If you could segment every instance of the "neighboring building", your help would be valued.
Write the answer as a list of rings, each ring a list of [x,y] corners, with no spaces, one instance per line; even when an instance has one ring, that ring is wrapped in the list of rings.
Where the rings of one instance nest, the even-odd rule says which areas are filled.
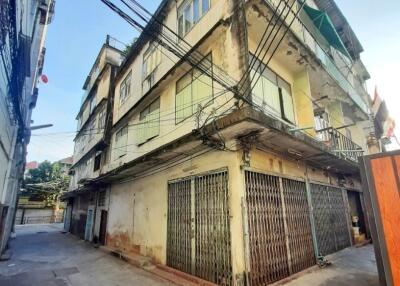
[[[73,164],[70,172],[72,175],[69,187],[73,190],[77,190],[80,185],[100,176],[100,166],[108,164],[110,155],[110,129],[112,122],[112,112],[114,87],[112,81],[116,73],[117,68],[121,63],[124,57],[122,51],[125,46],[121,47],[120,43],[108,35],[106,41],[103,45],[89,74],[83,86],[84,92],[81,107],[76,118],[78,122],[74,153],[73,158]],[[72,229],[74,233],[79,234],[83,239],[86,221],[86,210],[82,213],[79,212],[80,203],[74,205],[72,220]],[[68,220],[72,211],[70,203],[66,211]]]
[[[39,168],[39,164],[35,161],[26,163],[24,176],[25,182],[25,189],[21,189],[18,196],[18,202],[15,220],[15,224],[29,224],[46,223],[63,222],[64,204],[59,202],[60,193],[59,189],[54,190],[54,186],[55,182],[45,183],[47,182],[36,183],[36,186],[28,185],[26,179],[33,179],[28,170]],[[71,156],[55,162],[51,166],[58,164],[62,178],[68,178],[71,165],[72,167],[73,157]]]
[[[30,129],[32,111],[36,104],[38,94],[37,81],[42,72],[45,54],[44,42],[48,25],[51,21],[54,13],[55,0],[29,0],[23,1],[5,0],[0,3],[0,56],[0,135],[0,253],[5,249],[12,227],[15,215],[17,194],[23,177],[25,164],[26,148],[30,138]]]
[[[24,178],[27,178],[25,177],[29,176],[29,170],[35,169],[38,168],[39,164],[37,161],[33,161],[26,163],[24,173]]]
[[[91,123],[89,110],[96,114],[99,108],[95,105],[90,109],[90,95],[84,102],[78,116],[78,127],[70,192],[65,195],[70,210],[65,221],[66,229],[88,240],[98,241],[121,253],[137,253],[151,257],[154,261],[222,285],[266,285],[316,264],[318,258],[352,245],[351,218],[358,216],[360,231],[368,232],[368,226],[363,219],[363,202],[357,158],[368,150],[370,98],[364,85],[369,76],[360,58],[362,47],[350,26],[333,0],[307,0],[307,4],[286,35],[281,29],[282,42],[275,41],[276,52],[270,61],[259,55],[259,43],[265,30],[282,22],[272,20],[278,1],[207,0],[201,1],[163,0],[151,23],[133,45],[110,84],[106,81],[109,86],[106,131],[89,140],[90,133],[81,130],[97,130],[96,123]],[[195,53],[186,54],[183,60],[163,46],[151,41],[150,33],[168,31],[157,27],[157,21],[161,21],[182,37],[176,44],[183,48],[188,43],[204,56],[195,68],[188,63]],[[236,84],[248,75],[252,78],[252,93]],[[224,83],[228,78],[235,85],[228,89]],[[283,27],[292,21],[290,14]],[[256,83],[254,76],[261,77]]]
[[[73,156],[72,156],[65,158],[58,161],[56,162],[58,163],[63,174],[68,175],[71,167],[73,163]]]

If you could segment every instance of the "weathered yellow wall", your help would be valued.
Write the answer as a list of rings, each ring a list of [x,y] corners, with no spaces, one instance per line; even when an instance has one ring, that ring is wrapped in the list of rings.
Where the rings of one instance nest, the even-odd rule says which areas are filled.
[[[164,144],[172,141],[190,132],[197,127],[196,116],[194,115],[180,123],[176,124],[175,119],[175,106],[176,82],[191,68],[187,63],[179,67],[167,78],[138,106],[125,124],[128,124],[127,154],[121,158],[117,158],[117,153],[115,148],[111,148],[111,163],[107,166],[107,170],[111,170],[126,162],[133,160],[154,149]],[[220,26],[198,49],[204,56],[211,52],[213,64],[222,68],[230,74],[237,74],[237,68],[234,54],[237,53],[236,49],[230,45],[231,41],[228,30],[224,27]],[[149,103],[160,96],[160,131],[158,136],[141,145],[138,145],[137,138],[138,131],[141,127],[139,119],[140,113]],[[137,85],[142,63],[140,54],[131,66],[134,80],[131,87],[132,93],[128,100],[121,106],[119,106],[119,89],[120,81],[117,82],[114,109],[114,123],[134,105],[142,97],[141,90]],[[195,42],[199,40],[203,34],[207,32],[223,15],[226,8],[224,2],[218,0],[208,13],[200,20],[187,35],[188,41]],[[214,115],[214,116],[222,113],[233,106],[235,100],[230,100],[233,95],[215,81],[213,83],[214,101],[205,108],[201,123],[212,113],[215,108],[220,107]],[[167,57],[163,56],[159,69],[165,73],[173,66]],[[115,144],[115,132],[112,139],[112,144]],[[115,131],[116,131],[124,124],[120,124]]]
[[[304,70],[296,74],[293,86],[293,92],[295,107],[296,112],[297,110],[297,123],[299,128],[315,127],[314,116],[314,111],[310,86],[309,78],[307,70]],[[303,131],[312,136],[316,135],[314,128],[310,129],[306,129]]]
[[[143,88],[142,81],[143,55],[149,46],[148,42],[140,51],[127,69],[119,78],[115,84],[115,98],[113,122],[115,123],[136,103],[145,95],[148,90]],[[227,8],[227,1],[217,0],[211,0],[211,4],[210,9],[192,28],[184,38],[191,46],[196,45],[211,29],[217,22],[226,16]],[[178,59],[175,55],[164,48],[160,46],[161,52],[161,61],[155,73],[155,83],[159,81],[164,75],[170,72],[172,68],[178,60]],[[172,1],[168,8],[166,17],[163,23],[173,31],[177,31],[177,10],[184,0],[180,0],[176,2]],[[130,71],[132,72],[131,91],[131,95],[127,99],[123,105],[119,105],[119,97],[120,85]]]
[[[166,264],[167,218],[167,185],[169,180],[186,177],[192,175],[227,167],[229,174],[229,196],[231,232],[233,271],[238,273],[244,270],[243,257],[241,198],[244,194],[242,173],[240,169],[240,153],[213,151],[156,174],[138,179],[134,181],[112,185],[111,189],[110,208],[107,234],[107,245],[129,253],[138,253],[151,257],[157,262]]]

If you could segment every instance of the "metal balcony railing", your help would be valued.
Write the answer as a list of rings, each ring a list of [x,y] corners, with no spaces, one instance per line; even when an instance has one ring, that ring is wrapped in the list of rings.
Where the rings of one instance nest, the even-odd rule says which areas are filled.
[[[363,151],[361,147],[355,143],[336,129],[332,127],[328,127],[320,130],[316,130],[318,138],[324,138],[321,141],[331,148],[331,150],[339,156],[349,159],[353,161],[357,162],[359,157],[363,155]]]

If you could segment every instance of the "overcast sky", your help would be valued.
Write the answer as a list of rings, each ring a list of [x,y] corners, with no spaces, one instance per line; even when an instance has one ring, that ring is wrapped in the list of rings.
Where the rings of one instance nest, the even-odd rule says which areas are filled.
[[[75,117],[78,111],[82,94],[82,85],[94,62],[98,52],[105,40],[107,33],[128,44],[138,33],[123,20],[102,4],[100,0],[57,0],[55,15],[53,21],[49,26],[46,43],[46,58],[43,72],[49,79],[48,84],[40,83],[39,88],[39,96],[36,108],[33,113],[34,125],[52,123],[54,127],[46,129],[33,131],[31,141],[28,147],[28,161],[36,160],[40,162],[46,160],[55,161],[73,154],[73,140],[76,129]],[[370,73],[372,78],[368,82],[369,92],[373,95],[374,85],[378,86],[379,94],[387,101],[391,114],[400,126],[400,97],[397,86],[400,63],[400,1],[396,0],[377,1],[373,0],[336,0],[343,13],[361,41],[365,51],[362,55],[362,59]],[[160,1],[145,1],[140,2],[153,12]],[[397,130],[399,140],[400,134]]]

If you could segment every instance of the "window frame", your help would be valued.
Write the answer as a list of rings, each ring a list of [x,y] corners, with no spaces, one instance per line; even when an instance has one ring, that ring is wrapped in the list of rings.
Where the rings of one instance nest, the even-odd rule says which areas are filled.
[[[95,153],[94,160],[93,172],[95,172],[99,170],[101,166],[101,163],[102,153],[103,152],[99,151]]]
[[[115,145],[114,150],[116,150],[116,152],[121,153],[113,159],[115,160],[119,159],[123,157],[127,154],[127,149],[128,131],[128,124],[126,124],[118,130],[115,134],[115,140],[114,140],[116,147]],[[122,133],[125,128],[126,130],[126,135],[125,141],[126,141],[124,146],[119,146],[119,145],[118,141],[123,139],[119,138],[123,136],[124,135],[118,135]],[[122,151],[122,147],[126,147],[123,149]]]
[[[193,110],[194,105],[193,104],[193,83],[196,79],[205,74],[198,69],[197,69],[201,74],[201,75],[194,78],[194,74],[195,68],[192,68],[180,77],[175,83],[175,125],[177,125],[183,122],[194,115],[196,113]],[[182,91],[184,89],[190,85],[191,87],[191,104],[192,110],[191,114],[179,120],[178,121],[177,112],[177,97],[178,93]],[[206,107],[214,103],[214,82],[213,77],[214,73],[213,68],[213,59],[211,51],[210,53],[203,57],[203,58],[200,62],[200,63],[208,58],[211,64],[211,97],[207,104],[203,107]],[[182,88],[181,88],[179,92],[178,91],[178,83],[185,77],[189,75],[190,73],[190,83],[189,83]]]
[[[119,106],[123,106],[121,105],[127,101],[127,99],[131,96],[132,74],[132,70],[130,70],[124,78],[120,85],[119,92]],[[127,83],[129,83],[129,93],[127,96],[127,91],[126,93],[127,87]],[[122,98],[122,91],[124,91],[124,95]]]
[[[211,0],[185,0],[178,8],[177,11],[177,32],[178,36],[182,38],[186,36],[203,17],[211,9]],[[188,6],[190,6],[190,10],[191,18],[190,28],[186,29],[185,16],[185,11]],[[195,21],[194,16],[194,2],[197,1],[198,3],[198,17]],[[203,3],[204,1],[208,1],[208,6],[207,10],[203,11]],[[182,32],[180,29],[179,21],[182,16]]]
[[[100,111],[98,115],[98,126],[97,128],[99,132],[103,131],[103,132],[105,131],[106,119],[107,116],[106,111],[107,108],[105,107],[103,107]]]
[[[152,42],[146,50],[143,55],[142,66],[142,83],[150,79],[154,74],[161,63],[162,57],[162,53],[161,49],[162,47],[158,44]],[[155,61],[155,64],[151,71],[148,72],[148,61]],[[152,82],[149,86],[151,87],[154,83]],[[155,54],[155,58],[154,60],[154,56]],[[153,80],[154,82],[154,77]]]
[[[282,119],[291,124],[296,124],[296,115],[294,103],[293,90],[292,85],[288,82],[271,68],[267,66],[256,57],[250,53],[250,58],[254,58],[259,69],[259,70],[252,68],[253,71],[259,74],[264,78],[269,81],[277,87],[278,93],[279,104],[280,110],[275,110],[273,106],[269,105],[275,111],[279,114]],[[288,114],[285,113],[285,108],[283,90],[285,89],[287,93],[291,98],[291,102],[293,117],[293,121],[288,118]],[[289,91],[283,86],[287,84]],[[261,69],[264,69],[263,74],[260,73]],[[263,91],[264,93],[264,87],[262,87]]]
[[[142,121],[144,126],[139,125],[138,134],[139,134],[140,130],[140,128],[146,128],[148,122],[143,122],[144,121],[146,120],[146,116],[151,113],[150,108],[151,110],[152,105],[158,102],[158,122],[157,120],[158,126],[158,130],[157,134],[154,135],[143,139],[143,141],[140,140],[139,135],[138,136],[137,135],[138,141],[137,142],[138,146],[140,146],[157,137],[160,135],[160,118],[161,106],[161,102],[160,97],[158,97],[154,100],[144,108],[142,110],[139,114],[139,123],[140,125]],[[142,115],[146,112],[145,116]]]

